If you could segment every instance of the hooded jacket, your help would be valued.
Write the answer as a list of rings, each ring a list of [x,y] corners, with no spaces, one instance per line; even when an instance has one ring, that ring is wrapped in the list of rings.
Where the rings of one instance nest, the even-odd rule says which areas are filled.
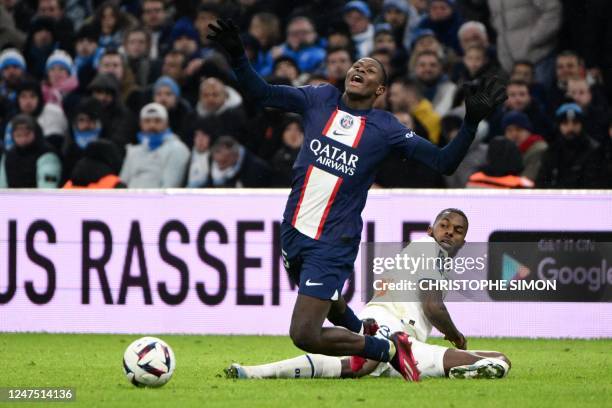
[[[97,89],[102,89],[110,91],[113,96],[113,101],[107,106],[103,107],[101,114],[101,119],[104,127],[111,140],[115,142],[118,146],[123,147],[130,143],[136,143],[136,134],[138,125],[136,119],[131,111],[121,102],[120,87],[118,80],[111,74],[98,74],[92,81],[88,87],[91,93]]]
[[[58,156],[54,153],[52,147],[45,141],[39,126],[35,124],[35,139],[30,145],[22,147],[15,145],[6,152],[0,163],[0,188],[57,188],[60,182],[61,170],[61,163]]]

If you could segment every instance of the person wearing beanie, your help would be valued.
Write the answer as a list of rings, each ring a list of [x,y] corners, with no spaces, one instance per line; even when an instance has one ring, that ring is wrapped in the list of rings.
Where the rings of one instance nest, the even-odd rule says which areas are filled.
[[[490,188],[501,189],[524,188],[534,188],[533,181],[520,175],[524,167],[520,151],[513,142],[503,137],[497,137],[490,141],[485,164],[481,170],[471,175],[467,184],[467,188]]]
[[[51,144],[55,149],[59,149],[64,142],[68,129],[68,122],[62,108],[56,104],[44,103],[41,87],[36,81],[26,80],[17,88],[16,107],[18,113],[24,113],[29,115],[35,119],[42,130],[43,135],[47,142]],[[5,127],[4,140],[5,148],[9,148],[13,145],[11,124],[8,122]]]
[[[105,134],[101,114],[103,109],[102,105],[97,99],[90,97],[86,97],[80,100],[80,101],[72,115],[70,136],[63,147],[64,178],[69,178],[77,161],[84,157],[85,151],[88,145],[93,142],[109,136]],[[121,151],[118,146],[118,150],[121,155]]]
[[[140,110],[140,126],[141,130],[137,135],[139,143],[135,145],[128,145],[126,156],[119,177],[131,188],[175,188],[183,186],[190,155],[189,149],[185,145],[172,131],[168,126],[168,112],[163,105],[154,102],[146,105]]]
[[[599,174],[602,167],[598,157],[598,143],[587,134],[584,127],[584,111],[575,103],[564,103],[556,110],[555,115],[557,126],[557,137],[542,158],[542,164],[536,180],[536,187],[541,188],[587,188],[596,187]]]
[[[53,103],[58,105],[62,105],[63,97],[78,87],[78,81],[74,64],[70,55],[66,52],[62,50],[55,50],[48,58],[46,64],[46,80],[42,85],[43,96],[45,103]]]
[[[26,77],[26,62],[22,54],[16,48],[8,48],[0,53],[0,96],[6,99],[10,102],[14,102],[16,97],[16,90],[19,85]]]
[[[462,55],[462,52],[458,37],[458,31],[463,21],[457,9],[455,0],[430,0],[426,17],[419,22],[418,28],[423,29],[429,29],[433,30],[437,38],[441,43],[450,48],[458,55]]]
[[[170,34],[170,44],[172,45],[172,49],[176,50],[184,54],[189,59],[195,58],[197,56],[199,49],[199,34],[192,22],[188,17],[182,17],[175,23]]]
[[[510,111],[503,116],[502,123],[502,129],[506,138],[515,143],[521,153],[524,165],[524,169],[521,175],[532,180],[536,179],[541,163],[542,158],[548,147],[542,136],[534,133],[532,124],[528,117],[525,113],[518,111]]]
[[[18,114],[11,123],[14,145],[5,153],[0,162],[0,188],[57,188],[60,182],[62,169],[59,157],[54,153],[52,148],[44,139],[40,128],[32,117],[26,114]]]
[[[372,16],[370,8],[366,2],[359,0],[354,0],[347,3],[344,7],[344,22],[348,25],[357,53],[357,58],[367,57],[372,52],[374,44],[374,27],[371,21]]]
[[[153,101],[162,105],[167,109],[169,117],[169,125],[171,129],[175,129],[182,132],[186,125],[189,117],[192,114],[193,110],[191,106],[185,99],[181,97],[181,91],[179,86],[170,76],[162,76],[153,84]]]
[[[105,189],[124,188],[128,186],[119,178],[118,174],[121,168],[121,153],[118,147],[113,143],[107,140],[100,139],[93,141],[87,145],[83,152],[83,157],[76,162],[73,169],[69,174],[69,179],[63,186],[64,189]]]

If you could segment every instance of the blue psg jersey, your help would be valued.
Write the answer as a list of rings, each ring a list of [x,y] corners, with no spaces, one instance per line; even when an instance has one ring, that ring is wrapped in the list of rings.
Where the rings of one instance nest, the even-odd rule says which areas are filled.
[[[452,172],[463,157],[473,138],[475,126],[463,127],[453,142],[441,150],[403,125],[389,112],[375,109],[355,110],[344,105],[339,90],[330,85],[295,87],[269,85],[257,76],[245,59],[234,70],[241,84],[266,106],[276,107],[303,115],[304,141],[294,165],[291,190],[284,213],[283,219],[303,234],[313,239],[332,243],[360,241],[362,227],[361,213],[365,205],[369,188],[373,182],[378,167],[392,149],[398,149],[408,158],[414,158],[444,173]]]
[[[292,188],[284,214],[284,219],[305,235],[315,239],[337,242],[341,239],[360,239],[362,227],[361,213],[365,205],[368,191],[374,179],[378,166],[393,147],[402,149],[409,158],[412,154],[413,144],[409,142],[416,134],[401,125],[390,113],[378,110],[360,111],[350,109],[342,104],[340,92],[330,84],[317,87],[306,87],[300,88],[309,104],[302,112],[304,125],[304,142],[293,168]]]

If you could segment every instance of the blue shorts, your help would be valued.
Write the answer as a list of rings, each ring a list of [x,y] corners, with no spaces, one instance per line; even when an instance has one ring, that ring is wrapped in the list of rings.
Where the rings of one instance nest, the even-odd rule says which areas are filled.
[[[339,300],[345,281],[350,277],[354,270],[354,264],[359,248],[359,243],[333,245],[315,240],[301,233],[287,222],[283,221],[281,228],[281,242],[284,265],[292,282],[299,287],[298,293],[325,300]]]

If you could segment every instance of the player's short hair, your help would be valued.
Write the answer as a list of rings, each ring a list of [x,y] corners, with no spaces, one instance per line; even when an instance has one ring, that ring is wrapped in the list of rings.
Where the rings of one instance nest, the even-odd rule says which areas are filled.
[[[382,75],[382,85],[386,87],[388,82],[388,75],[384,66],[380,60],[374,57],[366,57],[372,59],[378,63],[381,69]]]
[[[452,213],[457,214],[463,217],[466,223],[466,232],[469,226],[469,221],[466,215],[462,210],[455,208],[446,208],[439,212],[434,221],[434,223],[438,222],[440,218],[441,218],[447,213]]]

